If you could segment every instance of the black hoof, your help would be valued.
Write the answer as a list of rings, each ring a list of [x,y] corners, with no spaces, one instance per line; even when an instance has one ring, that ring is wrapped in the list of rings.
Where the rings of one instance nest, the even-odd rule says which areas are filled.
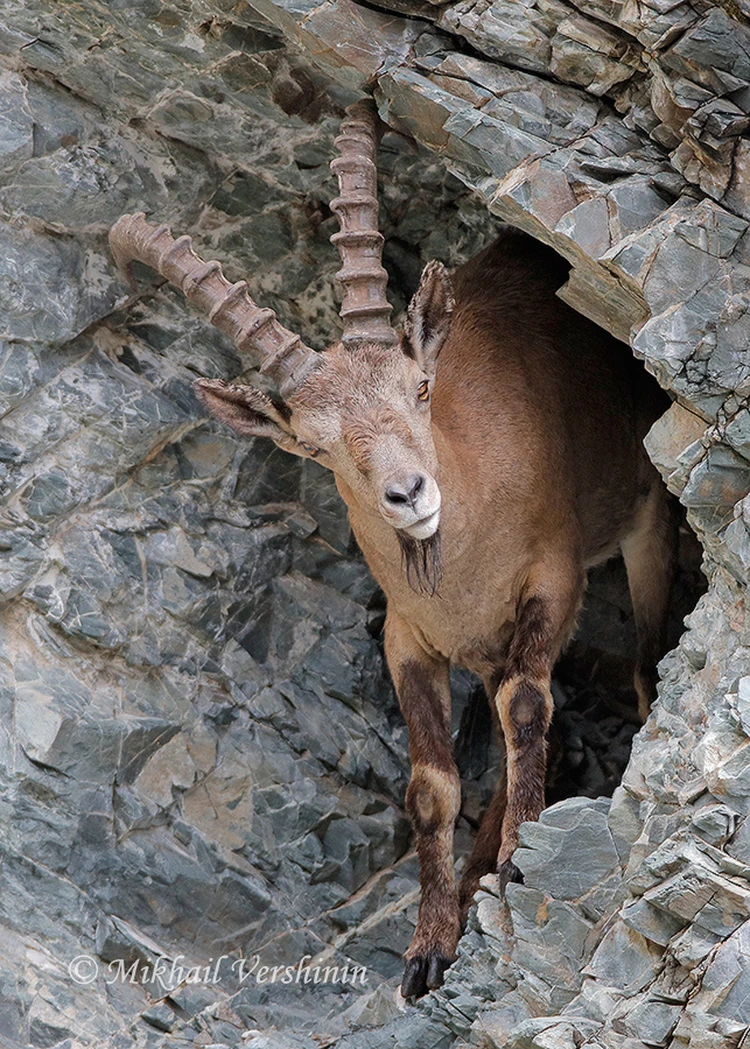
[[[500,892],[503,896],[506,888],[509,883],[523,883],[523,876],[518,867],[508,859],[499,865],[498,872]]]
[[[445,970],[452,964],[452,960],[436,949],[407,960],[401,987],[401,993],[404,998],[417,998],[423,996],[429,990],[436,989],[442,985]]]

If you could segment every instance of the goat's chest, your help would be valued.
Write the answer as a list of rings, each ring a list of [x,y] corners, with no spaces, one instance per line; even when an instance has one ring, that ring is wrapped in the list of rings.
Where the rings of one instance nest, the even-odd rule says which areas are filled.
[[[482,676],[492,675],[504,662],[512,632],[524,572],[515,562],[504,565],[490,564],[481,557],[445,557],[436,593],[421,592],[409,585],[399,554],[385,555],[382,546],[368,543],[369,535],[358,539],[371,569],[386,595],[389,608],[408,623],[423,646]]]
[[[478,579],[465,576],[461,579],[453,579],[447,573],[436,595],[406,595],[402,590],[391,599],[396,611],[406,619],[425,646],[439,653],[456,665],[464,667],[484,677],[491,675],[503,666],[512,634],[517,602],[516,588],[513,579]]]
[[[506,520],[495,520],[493,527],[477,528],[470,522],[460,529],[456,523],[459,514],[454,501],[445,496],[443,503],[443,518],[439,580],[435,593],[420,588],[417,581],[407,573],[405,559],[392,529],[370,514],[366,514],[350,504],[350,520],[357,540],[373,574],[386,595],[389,608],[407,622],[423,645],[451,661],[485,677],[494,674],[504,663],[522,588],[530,566],[530,554],[524,545],[512,541],[514,532],[524,535],[524,525],[511,517]],[[477,519],[483,519],[482,508],[476,506]]]

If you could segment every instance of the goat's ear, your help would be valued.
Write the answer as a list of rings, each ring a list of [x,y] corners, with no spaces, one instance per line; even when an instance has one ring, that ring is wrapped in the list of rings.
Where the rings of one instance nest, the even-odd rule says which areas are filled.
[[[288,425],[289,409],[281,402],[276,402],[259,390],[251,386],[231,384],[218,379],[198,379],[192,384],[195,392],[210,414],[242,436],[254,436],[269,437],[287,451],[298,452],[298,443]]]
[[[428,376],[434,374],[438,356],[449,333],[451,318],[455,303],[451,281],[443,264],[432,260],[424,268],[419,285],[408,307],[404,332],[408,344],[406,348]]]

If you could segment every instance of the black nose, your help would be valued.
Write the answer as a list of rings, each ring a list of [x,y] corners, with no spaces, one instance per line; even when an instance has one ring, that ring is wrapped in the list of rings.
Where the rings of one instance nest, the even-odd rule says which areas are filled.
[[[413,474],[405,479],[403,483],[396,483],[392,484],[386,489],[385,494],[387,501],[395,505],[408,504],[413,506],[418,494],[424,485],[425,479],[423,475],[417,474]]]

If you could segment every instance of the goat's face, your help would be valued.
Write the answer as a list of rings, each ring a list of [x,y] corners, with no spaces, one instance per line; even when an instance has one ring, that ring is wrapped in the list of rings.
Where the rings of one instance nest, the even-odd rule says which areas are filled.
[[[437,463],[430,423],[431,380],[415,362],[397,349],[364,345],[355,354],[339,346],[325,352],[320,367],[290,401],[292,426],[297,416],[297,435],[321,462],[329,465],[349,488],[359,504],[378,512],[389,525],[417,539],[426,539],[437,530],[441,500],[436,478]]]
[[[338,343],[321,354],[306,379],[285,402],[270,398],[253,387],[226,384],[219,380],[198,380],[195,388],[213,415],[246,436],[268,436],[287,451],[317,460],[334,471],[362,507],[379,514],[386,523],[403,535],[415,540],[427,540],[438,531],[441,498],[437,480],[438,466],[430,421],[430,400],[438,355],[448,333],[453,302],[449,278],[441,265],[433,262],[426,267],[420,285],[408,309],[406,325],[397,347],[365,342],[353,350]]]
[[[399,335],[390,324],[391,306],[386,297],[387,274],[381,263],[383,237],[377,230],[377,180],[376,175],[377,115],[371,99],[350,105],[335,143],[340,153],[332,162],[341,194],[330,203],[341,228],[332,237],[343,263],[336,275],[343,291],[340,313],[343,325],[342,341],[318,355],[248,296],[246,282],[228,283],[218,262],[204,263],[194,252],[188,235],[173,239],[167,226],[151,227],[142,213],[121,217],[109,233],[116,264],[127,273],[134,259],[153,267],[208,313],[209,321],[233,337],[240,351],[251,351],[264,373],[278,385],[284,399],[273,398],[253,387],[227,384],[221,380],[197,380],[196,390],[210,412],[244,436],[268,436],[286,451],[318,459],[338,475],[345,498],[383,519],[398,535],[410,582],[434,593],[439,572],[440,495],[429,405],[438,355],[448,333],[453,305],[451,284],[441,263],[429,263],[409,307],[404,332]]]

